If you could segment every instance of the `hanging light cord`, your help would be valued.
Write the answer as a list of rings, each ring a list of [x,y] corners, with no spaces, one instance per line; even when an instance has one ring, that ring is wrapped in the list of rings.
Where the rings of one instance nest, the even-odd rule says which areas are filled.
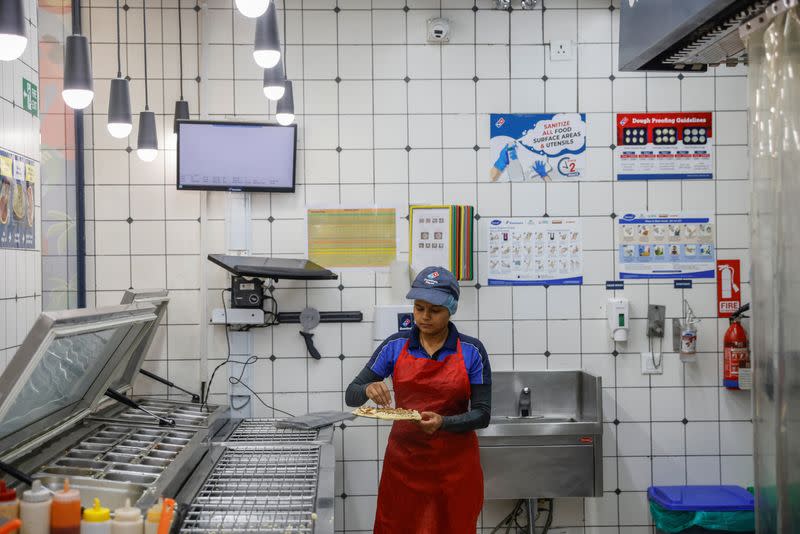
[[[121,78],[121,42],[120,19],[120,11],[119,0],[116,0],[116,18],[117,40],[117,53],[118,67],[117,78]]]
[[[182,25],[180,7],[180,0],[178,0],[177,17],[178,15],[178,26],[179,48],[179,72],[180,80],[179,78],[180,90],[180,100],[184,100],[183,91],[183,75],[182,40]]]
[[[146,36],[147,32],[146,17],[146,0],[143,0],[142,4],[143,10],[143,18],[144,52],[144,70],[145,92],[145,111],[149,111],[148,79],[147,72],[147,41]]]
[[[287,34],[287,19],[286,0],[283,0],[283,42],[284,50],[283,55],[284,77],[287,81],[288,79],[287,70],[288,64],[286,60],[287,58],[286,52],[287,50],[287,43],[288,39]]]

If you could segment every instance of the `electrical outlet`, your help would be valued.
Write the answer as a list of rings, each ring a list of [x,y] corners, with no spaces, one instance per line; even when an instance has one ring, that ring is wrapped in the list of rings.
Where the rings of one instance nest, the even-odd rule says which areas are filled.
[[[554,40],[550,42],[550,51],[551,61],[570,61],[573,57],[573,46],[571,40]]]
[[[642,374],[663,374],[663,353],[642,352],[641,355],[641,362]]]

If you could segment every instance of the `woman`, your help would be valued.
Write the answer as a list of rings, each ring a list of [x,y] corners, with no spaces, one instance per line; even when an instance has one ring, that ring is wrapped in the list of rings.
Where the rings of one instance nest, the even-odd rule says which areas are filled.
[[[456,312],[460,290],[455,277],[443,267],[428,267],[417,276],[407,297],[414,300],[415,326],[410,330],[392,335],[379,346],[366,366],[346,389],[346,403],[356,408],[370,399],[380,406],[391,405],[392,396],[383,379],[392,376],[396,407],[421,411],[422,420],[418,422],[396,421],[391,430],[380,484],[374,534],[474,534],[483,499],[483,481],[477,437],[474,430],[488,426],[491,409],[491,371],[486,351],[479,340],[459,333],[449,319]]]

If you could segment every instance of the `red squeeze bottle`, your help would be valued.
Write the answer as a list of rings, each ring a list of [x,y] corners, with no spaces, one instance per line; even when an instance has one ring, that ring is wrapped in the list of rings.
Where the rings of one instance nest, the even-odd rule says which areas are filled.
[[[51,523],[50,534],[80,534],[81,512],[81,503],[79,490],[74,489],[70,489],[69,480],[65,480],[63,489],[54,493],[51,506]]]

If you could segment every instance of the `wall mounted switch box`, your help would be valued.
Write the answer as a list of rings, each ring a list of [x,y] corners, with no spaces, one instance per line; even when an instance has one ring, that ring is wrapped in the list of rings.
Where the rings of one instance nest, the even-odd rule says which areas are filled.
[[[666,308],[662,305],[648,305],[647,336],[650,337],[662,338],[664,336],[665,326],[665,318]]]

